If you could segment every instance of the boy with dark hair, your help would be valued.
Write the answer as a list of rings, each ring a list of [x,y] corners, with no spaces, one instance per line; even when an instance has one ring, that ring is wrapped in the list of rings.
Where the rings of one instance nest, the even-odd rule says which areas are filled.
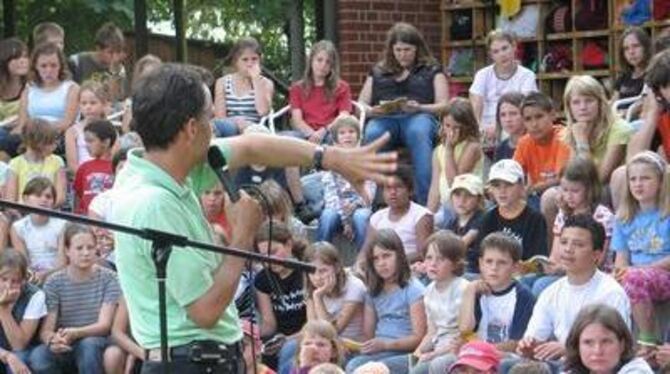
[[[548,255],[546,223],[542,215],[527,205],[525,198],[524,175],[523,169],[519,163],[510,159],[505,159],[497,162],[491,167],[489,175],[489,191],[493,196],[497,206],[485,213],[479,233],[478,242],[492,232],[501,231],[517,239],[521,243],[522,251],[520,256],[522,260],[526,260],[536,255]]]
[[[122,99],[125,92],[127,83],[127,79],[123,61],[126,57],[125,46],[125,39],[122,31],[115,24],[108,22],[103,25],[96,33],[95,41],[96,51],[82,52],[71,56],[69,60],[70,69],[72,72],[74,82],[81,83],[86,80],[90,79],[106,83],[109,87],[110,93],[114,100]]]
[[[95,120],[87,124],[84,130],[84,136],[89,154],[91,155],[92,159],[83,163],[76,171],[73,187],[75,191],[75,212],[79,214],[88,214],[88,207],[93,198],[99,194],[111,188],[113,183],[114,178],[113,167],[111,159],[111,151],[117,136],[116,130],[112,124],[106,120]]]
[[[563,131],[561,127],[553,125],[555,117],[555,109],[551,98],[540,92],[531,92],[522,100],[521,111],[524,125],[527,131],[526,135],[522,136],[518,143],[513,157],[522,167],[524,171],[528,176],[528,192],[534,199],[537,204],[536,208],[539,208],[539,198],[545,190],[558,184],[560,170],[566,164],[571,152],[570,147],[561,140]]]
[[[33,41],[33,47],[46,43],[51,43],[56,45],[62,50],[64,49],[64,45],[65,33],[62,27],[56,23],[52,22],[42,22],[35,26],[33,29],[32,37]]]
[[[463,337],[473,337],[479,340],[494,344],[499,351],[506,352],[513,352],[516,348],[517,341],[522,338],[524,329],[528,322],[535,300],[531,292],[515,279],[513,274],[517,271],[521,252],[521,246],[518,240],[502,232],[495,232],[486,236],[482,242],[479,263],[481,278],[468,284],[463,293],[461,304],[459,320],[459,329]],[[444,372],[457,358],[453,355],[446,355],[434,360],[431,364],[431,372]]]
[[[558,250],[560,251],[560,261],[567,274],[547,288],[540,294],[523,338],[519,343],[517,351],[520,355],[549,363],[555,371],[561,365],[557,362],[565,353],[565,340],[578,313],[586,304],[603,303],[611,306],[618,310],[625,321],[630,327],[630,303],[624,290],[614,278],[598,270],[597,265],[603,253],[605,235],[603,227],[588,214],[572,215],[566,221],[561,233]],[[510,361],[503,367],[510,367],[515,363]]]

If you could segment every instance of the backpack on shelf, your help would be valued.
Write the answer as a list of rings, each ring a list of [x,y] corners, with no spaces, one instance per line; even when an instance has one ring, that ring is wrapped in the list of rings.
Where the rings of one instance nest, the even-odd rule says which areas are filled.
[[[456,77],[460,76],[464,76],[473,74],[474,68],[474,53],[473,49],[469,48],[462,49],[457,49],[452,51],[447,68],[448,76],[452,76]]]
[[[607,1],[601,0],[578,0],[579,4],[575,16],[575,30],[584,31],[608,29],[608,6]]]
[[[555,44],[548,47],[548,51],[543,57],[541,65],[541,71],[546,72],[555,72],[572,70],[573,66],[572,55],[572,48],[566,44]]]
[[[565,2],[560,2],[552,8],[547,14],[545,21],[545,29],[547,34],[558,33],[564,33],[572,31],[572,22],[571,9],[569,3]]]
[[[453,12],[452,17],[452,23],[450,27],[450,36],[451,40],[465,40],[472,39],[472,33],[473,21],[472,12],[469,10],[459,10]]]

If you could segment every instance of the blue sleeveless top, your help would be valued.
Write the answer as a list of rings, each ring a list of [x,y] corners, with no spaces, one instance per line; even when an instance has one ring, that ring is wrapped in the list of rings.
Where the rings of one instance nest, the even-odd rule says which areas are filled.
[[[68,80],[61,83],[58,88],[52,91],[46,91],[42,88],[32,84],[28,86],[28,102],[27,109],[28,117],[33,118],[38,118],[46,120],[50,122],[57,122],[63,119],[65,116],[67,105],[67,97],[70,87],[75,83]]]

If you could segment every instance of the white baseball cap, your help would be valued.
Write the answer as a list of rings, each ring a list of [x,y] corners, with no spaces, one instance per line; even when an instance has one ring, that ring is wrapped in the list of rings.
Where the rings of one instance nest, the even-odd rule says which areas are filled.
[[[523,183],[524,179],[524,173],[523,169],[520,164],[516,161],[512,159],[504,159],[499,161],[492,165],[489,172],[488,184],[496,180],[501,180],[513,184],[519,183]]]

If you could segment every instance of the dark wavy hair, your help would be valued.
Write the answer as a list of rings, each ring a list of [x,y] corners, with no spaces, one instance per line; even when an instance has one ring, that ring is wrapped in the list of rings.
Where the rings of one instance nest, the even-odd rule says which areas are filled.
[[[270,232],[270,221],[266,220],[261,226],[257,232],[255,239],[254,247],[257,252],[259,252],[258,243],[265,242],[267,241],[280,243],[284,245],[291,244],[291,253],[294,258],[298,260],[303,260],[305,255],[306,243],[298,238],[294,238],[289,228],[285,223],[274,220],[271,225],[272,229]]]
[[[138,81],[133,96],[131,129],[139,134],[147,151],[158,149],[167,149],[191,118],[199,119],[205,116],[206,93],[204,84],[199,74],[186,65],[174,64],[163,64],[149,72]]]
[[[10,78],[9,65],[10,61],[28,55],[28,49],[26,44],[18,38],[8,38],[0,41],[0,87],[7,87]],[[22,85],[26,83],[27,77],[20,77]],[[0,89],[1,93],[5,89]]]
[[[436,61],[429,49],[423,37],[416,27],[408,23],[398,22],[392,26],[387,33],[383,58],[377,65],[381,69],[386,72],[394,74],[398,74],[402,72],[404,68],[397,62],[393,52],[393,47],[396,43],[400,42],[412,45],[416,47],[416,51],[415,64],[430,65],[436,63]]]
[[[474,141],[479,141],[480,137],[479,129],[479,125],[475,116],[472,105],[468,99],[457,97],[450,100],[448,104],[441,113],[442,120],[448,116],[452,117],[454,121],[460,125],[459,137],[458,142],[467,140]]]
[[[381,229],[375,234],[373,239],[370,244],[366,249],[365,255],[366,265],[365,270],[368,289],[370,294],[374,297],[379,295],[383,289],[384,281],[377,273],[374,267],[374,249],[378,247],[388,251],[394,252],[396,256],[396,280],[400,288],[404,288],[408,283],[411,276],[411,272],[409,264],[402,241],[396,232],[392,229]]]
[[[564,365],[565,370],[571,374],[586,374],[590,373],[590,369],[585,366],[581,359],[580,352],[580,337],[585,328],[592,324],[598,323],[608,330],[614,333],[624,349],[619,360],[619,368],[634,358],[635,354],[633,346],[633,337],[620,313],[612,307],[604,304],[593,304],[584,307],[578,314],[571,328],[565,343],[566,351],[566,357]]]

